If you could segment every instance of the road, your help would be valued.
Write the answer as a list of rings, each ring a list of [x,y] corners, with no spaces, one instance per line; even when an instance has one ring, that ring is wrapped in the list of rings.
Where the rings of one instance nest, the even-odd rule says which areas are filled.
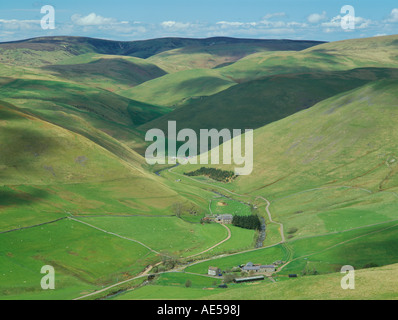
[[[219,246],[227,241],[231,238],[231,232],[229,228],[225,225],[220,223],[223,227],[227,229],[228,233],[228,234],[227,238],[218,243],[210,248],[203,251],[197,254],[188,257],[186,258],[191,258],[197,256],[198,256],[212,250],[213,249]]]
[[[269,208],[271,204],[270,201],[265,198],[261,196],[259,196],[255,199],[261,199],[267,203],[266,210],[270,223],[277,224],[279,225],[279,229],[281,236],[281,243],[285,243],[286,242],[285,240],[284,231],[284,227],[282,223],[275,222],[272,218],[271,212],[270,212]]]
[[[266,211],[269,219],[271,223],[275,223],[280,225],[280,229],[282,240],[281,242],[265,247],[246,250],[239,252],[231,254],[227,254],[197,261],[195,263],[188,265],[190,266],[207,261],[210,261],[222,257],[231,256],[239,254],[263,249],[273,247],[282,243],[285,242],[285,239],[283,231],[283,224],[275,222],[272,217],[269,207],[270,207],[270,202],[265,198],[260,196],[257,198],[261,199],[267,203]],[[110,289],[124,284],[140,278],[146,277],[148,274],[156,265],[154,266],[149,266],[144,272],[139,275],[135,277],[118,283],[110,286],[101,290],[79,297],[73,300],[78,300],[87,298],[106,291]],[[246,195],[238,194],[229,190],[225,188],[213,185],[205,182],[199,181],[181,174],[171,171],[179,165],[173,167],[168,169],[168,172],[182,177],[188,179],[190,179],[198,183],[204,184],[212,187],[213,188],[220,189],[230,194],[241,197],[249,197]],[[227,238],[208,249],[186,258],[191,258],[205,253],[213,249],[227,241],[231,238],[231,231],[227,226],[223,225],[228,231],[228,235]],[[110,234],[132,241],[139,243],[146,247],[151,251],[156,252],[144,244],[139,242],[135,240],[129,239],[113,233],[111,233],[81,221],[73,218],[69,218],[81,223],[83,223],[101,231]],[[171,271],[174,272],[180,272],[187,267],[183,266]],[[161,263],[156,264],[160,265]]]

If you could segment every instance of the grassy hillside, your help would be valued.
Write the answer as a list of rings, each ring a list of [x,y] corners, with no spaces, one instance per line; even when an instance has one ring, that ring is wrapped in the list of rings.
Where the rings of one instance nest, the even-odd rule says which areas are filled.
[[[152,104],[170,107],[173,109],[179,105],[187,102],[187,100],[202,100],[204,96],[210,96],[237,84],[225,77],[219,76],[218,72],[214,70],[198,69],[196,70],[188,70],[166,75],[160,78],[155,79],[142,84],[134,88],[120,92],[120,94],[132,99]]]
[[[327,43],[281,40],[258,40],[225,38],[191,39],[168,38],[129,42],[70,37],[40,38],[0,44],[0,241],[0,299],[75,298],[135,276],[171,255],[184,264],[168,273],[158,275],[152,283],[117,296],[122,299],[222,298],[239,299],[255,296],[262,299],[283,298],[397,298],[394,291],[375,283],[387,274],[394,275],[398,258],[397,216],[398,200],[398,131],[396,127],[398,93],[397,36]],[[180,174],[204,166],[150,167],[141,155],[146,148],[141,134],[153,127],[165,129],[169,120],[177,120],[178,128],[254,128],[254,168],[251,175],[238,177],[230,183],[216,182],[206,177],[188,177]],[[234,285],[223,291],[217,287],[221,280],[205,277],[210,264],[226,270],[248,262],[270,264],[278,259],[285,262],[275,277],[276,282]],[[201,219],[210,213],[259,214],[267,223],[264,247],[255,249],[261,232],[231,226],[227,228],[215,223],[204,223]],[[56,266],[58,290],[53,294],[39,290],[40,268],[45,264]],[[358,270],[358,291],[341,291],[339,269],[348,263]],[[299,279],[288,280],[288,273],[298,273]],[[217,165],[219,169],[232,170],[234,166]],[[186,280],[192,280],[192,288],[184,288]],[[386,266],[378,269],[363,269],[373,265]],[[176,207],[192,207],[180,213]],[[125,287],[141,284],[136,279]]]
[[[348,70],[357,68],[372,67],[378,68],[383,67],[388,68],[393,67],[397,67],[398,61],[398,48],[397,44],[398,38],[397,34],[392,36],[377,37],[362,39],[356,39],[327,43],[318,45],[299,52],[263,52],[250,55],[231,65],[218,70],[221,74],[239,82],[243,82],[259,78],[268,75],[292,73],[305,73],[310,72]]]
[[[198,131],[203,128],[230,129],[243,129],[248,128],[255,129],[284,118],[301,110],[309,108],[320,101],[338,94],[361,86],[372,81],[385,78],[390,79],[398,78],[398,69],[363,68],[346,71],[328,72],[297,73],[282,75],[275,75],[233,86],[217,94],[188,102],[183,107],[143,125],[141,129],[146,130],[150,128],[160,128],[167,131],[167,121],[176,120],[178,129],[189,128]],[[155,80],[142,85],[143,86],[158,82]],[[139,96],[132,96],[139,100]],[[180,73],[168,77],[176,76]],[[162,77],[157,81],[162,81]],[[170,89],[168,92],[173,93]]]
[[[80,135],[21,112],[13,106],[2,102],[0,112],[1,150],[8,150],[0,154],[0,213],[3,222],[0,227],[2,231],[52,220],[65,216],[66,212],[79,214],[86,213],[116,213],[133,214],[139,212],[143,214],[157,212],[166,213],[173,202],[182,199],[142,169],[139,160],[127,162],[88,139]],[[158,199],[149,200],[151,194],[156,191]]]
[[[75,83],[60,81],[52,81],[17,79],[3,78],[0,90],[0,99],[7,101],[44,119],[72,131],[83,135],[126,160],[132,159],[137,162],[140,157],[127,146],[140,150],[143,146],[142,139],[133,127],[165,114],[166,109],[131,100],[105,90]]]
[[[5,43],[0,44],[0,62],[4,62],[26,66],[39,66],[58,63],[65,59],[88,53],[96,53],[110,55],[115,55],[132,56],[145,59],[159,53],[179,48],[192,47],[200,47],[204,48],[215,45],[226,46],[236,44],[263,48],[266,50],[302,50],[322,42],[311,41],[267,40],[224,38],[223,37],[203,39],[175,38],[165,38],[137,41],[115,41],[82,37],[59,37],[43,37]],[[248,49],[248,53],[253,52]]]
[[[249,299],[258,300],[317,300],[321,298],[327,300],[396,300],[398,296],[395,288],[397,284],[398,272],[398,264],[365,270],[356,271],[356,290],[342,290],[340,283],[343,275],[338,273],[294,279],[289,279],[282,277],[277,277],[275,284],[268,280],[246,284],[230,284],[228,289],[217,288],[217,282],[206,281],[205,277],[200,278],[186,274],[167,274],[161,277],[154,283],[118,296],[114,299],[121,300],[139,300],[143,299],[156,300],[172,299],[205,300],[245,300]],[[192,280],[192,288],[183,287],[187,279]]]
[[[318,234],[373,224],[398,218],[396,214],[398,203],[398,192],[396,142],[396,122],[397,80],[381,80],[325,100],[310,108],[256,130],[254,134],[254,168],[251,175],[240,177],[226,187],[239,193],[264,196],[271,201],[270,209],[277,221],[284,223],[286,236],[293,237]],[[180,166],[176,171],[191,171],[200,166]],[[263,201],[257,200],[259,206],[266,206]],[[217,166],[226,169],[232,166]],[[295,229],[292,233],[288,233],[290,229]]]
[[[82,63],[70,63],[78,61],[70,59],[68,64],[64,62],[59,65],[51,65],[42,67],[43,71],[48,71],[58,77],[71,81],[79,82],[111,91],[121,90],[133,87],[152,79],[163,76],[167,73],[155,65],[149,63],[142,59],[136,58],[127,58],[120,56],[94,55],[91,61],[85,61]]]
[[[166,51],[150,57],[148,60],[156,64],[165,70],[170,73],[191,69],[209,69],[219,67],[233,63],[246,56],[259,52],[286,51],[300,51],[321,43],[320,42],[312,41],[269,40],[262,41],[244,40],[236,40],[225,38],[224,40],[216,38],[212,42],[207,45],[197,46],[192,46]]]

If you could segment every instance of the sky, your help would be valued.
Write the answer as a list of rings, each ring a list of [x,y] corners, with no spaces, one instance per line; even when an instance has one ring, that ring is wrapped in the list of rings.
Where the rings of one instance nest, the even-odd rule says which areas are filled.
[[[203,38],[218,36],[249,38],[313,40],[333,41],[346,39],[398,34],[398,0],[392,0],[299,0],[281,0],[277,1],[255,0],[149,0],[142,1],[128,0],[114,0],[110,1],[92,0],[48,0],[42,1],[28,0],[8,1],[2,0],[0,4],[0,42],[19,40],[36,37],[61,35],[82,36],[126,41],[165,37],[180,37]],[[55,12],[54,29],[43,29],[41,22],[47,12],[41,14],[41,8],[46,5],[52,6]],[[354,9],[348,21],[348,11],[341,11],[344,5],[350,5]],[[356,22],[352,29],[342,28],[350,21]]]

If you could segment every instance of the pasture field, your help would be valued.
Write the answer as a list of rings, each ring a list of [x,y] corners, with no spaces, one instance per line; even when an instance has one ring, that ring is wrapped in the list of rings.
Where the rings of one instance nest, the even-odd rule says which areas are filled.
[[[137,42],[123,42],[73,37],[52,37],[0,44],[0,299],[72,299],[106,289],[88,298],[129,299],[398,299],[398,152],[397,108],[398,94],[397,35],[326,43],[306,41],[278,41],[223,38],[201,39],[164,38]],[[254,128],[254,167],[251,175],[238,177],[230,183],[217,182],[205,177],[186,177],[183,173],[194,171],[204,165],[148,166],[143,155],[148,144],[144,138],[147,129],[156,128],[164,129],[169,119],[178,121],[177,129]],[[284,261],[272,278],[265,281],[218,288],[223,279],[206,276],[210,265],[226,271],[248,262],[270,264],[279,260]],[[203,218],[211,214],[251,215],[251,204],[257,207],[256,213],[266,219],[266,238],[262,248],[254,249],[259,232],[213,223],[201,223]],[[56,291],[44,292],[40,287],[42,265],[53,265],[56,270]],[[340,290],[342,265],[353,265],[357,273],[357,290]],[[178,265],[172,270],[161,264],[166,255],[178,259]],[[234,170],[234,165],[208,165],[224,170]],[[180,204],[190,208],[195,212],[177,213]],[[298,279],[288,279],[290,273],[298,274]],[[156,278],[148,283],[147,273]],[[193,282],[188,289],[185,285],[187,280]],[[222,243],[231,231],[231,238]]]
[[[143,271],[147,265],[158,260],[156,255],[141,245],[99,231],[77,222],[69,220],[64,220],[52,224],[4,234],[0,234],[1,242],[1,256],[0,273],[2,277],[1,296],[14,296],[27,294],[31,296],[38,294],[38,297],[46,297],[40,286],[40,281],[43,275],[39,273],[43,265],[52,265],[57,271],[57,297],[61,297],[65,293],[64,299],[73,295],[78,296],[82,291],[86,292],[104,285],[108,285],[131,277]]]
[[[378,268],[358,270],[356,273],[356,286],[355,290],[342,290],[340,283],[342,277],[342,273],[332,273],[327,275],[311,276],[286,280],[278,276],[275,283],[267,283],[263,282],[237,290],[229,289],[206,296],[204,299],[209,300],[235,300],[244,299],[250,296],[250,299],[259,300],[319,300],[320,297],[325,300],[394,300],[398,299],[398,294],[396,289],[398,285],[398,264]]]
[[[234,267],[251,262],[261,264],[271,264],[278,260],[286,261],[287,255],[285,250],[282,245],[276,245],[272,247],[254,250],[247,252],[230,255],[230,256],[213,259],[195,264],[187,267],[184,271],[201,274],[207,274],[209,265],[210,266],[218,267],[224,271],[230,270]]]
[[[250,206],[244,203],[242,203],[237,200],[222,197],[220,198],[216,198],[211,200],[211,212],[214,214],[222,214],[243,215],[251,215],[252,213]]]
[[[82,218],[78,219],[110,232],[116,233],[129,238],[140,241],[158,252],[167,252],[177,256],[185,257],[199,253],[213,246],[227,237],[227,231],[221,226],[217,224],[208,224],[190,223],[176,217],[162,217],[158,216],[152,217],[108,217],[104,217]]]
[[[213,301],[218,300],[244,300],[248,298],[255,300],[318,300],[320,296],[326,300],[394,300],[398,299],[398,294],[396,290],[398,278],[398,265],[395,264],[379,268],[365,269],[356,271],[356,290],[342,290],[340,283],[342,277],[341,273],[333,273],[324,275],[301,277],[294,279],[288,279],[284,277],[275,277],[276,283],[272,283],[268,281],[264,281],[243,285],[230,284],[228,289],[222,289],[216,288],[208,290],[204,290],[199,288],[187,288],[179,286],[172,286],[169,284],[165,286],[155,284],[146,286],[136,290],[128,292],[117,297],[118,300],[139,300],[144,299],[148,300],[181,299],[195,300],[196,299]],[[286,292],[290,293],[286,297]]]

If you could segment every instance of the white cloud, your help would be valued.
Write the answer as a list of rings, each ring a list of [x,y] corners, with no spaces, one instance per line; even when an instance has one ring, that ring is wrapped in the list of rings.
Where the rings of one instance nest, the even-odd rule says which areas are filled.
[[[393,23],[398,22],[398,8],[394,8],[391,12],[387,20],[387,22],[391,22]]]
[[[178,31],[176,30],[182,30],[187,29],[195,25],[191,24],[192,23],[185,23],[173,21],[165,21],[161,23],[161,26],[166,29]]]
[[[330,21],[326,22],[324,22],[320,25],[325,28],[326,28],[325,32],[329,33],[333,31],[333,27],[337,32],[338,29],[342,29],[341,27],[342,19],[344,19],[344,17],[340,15],[333,17]],[[375,26],[379,23],[362,17],[355,17],[355,29],[365,29],[371,26]]]
[[[285,17],[286,15],[286,13],[284,12],[277,12],[279,13],[274,13],[268,14],[263,17],[263,20],[267,20],[275,17]]]
[[[82,26],[91,26],[108,25],[116,22],[116,20],[112,18],[105,18],[94,13],[90,13],[90,14],[86,16],[82,16],[78,14],[74,14],[71,18],[73,22],[77,25]]]
[[[314,13],[308,16],[307,19],[308,22],[311,23],[315,24],[325,20],[327,19],[326,12],[327,11],[323,11],[322,14],[316,13]]]

